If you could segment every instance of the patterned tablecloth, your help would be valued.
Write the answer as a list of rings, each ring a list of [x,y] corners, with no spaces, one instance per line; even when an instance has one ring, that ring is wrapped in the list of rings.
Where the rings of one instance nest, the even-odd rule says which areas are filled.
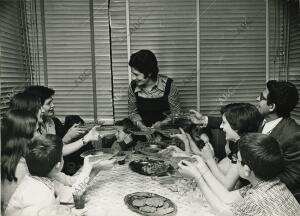
[[[124,202],[124,197],[128,194],[136,192],[148,192],[155,193],[170,199],[177,205],[177,216],[191,216],[195,215],[204,216],[209,216],[213,215],[209,206],[205,199],[197,187],[195,190],[188,191],[172,192],[169,188],[148,176],[141,175],[130,170],[127,162],[125,165],[116,165],[110,170],[100,171],[96,177],[92,180],[88,189],[86,199],[87,201],[86,206],[88,210],[87,215],[90,216],[133,216],[140,215],[127,208],[126,204]],[[136,158],[141,156],[132,156]]]

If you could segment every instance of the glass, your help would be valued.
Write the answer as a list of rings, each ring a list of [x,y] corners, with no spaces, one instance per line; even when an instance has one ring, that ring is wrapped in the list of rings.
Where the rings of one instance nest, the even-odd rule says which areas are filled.
[[[82,193],[73,193],[73,198],[76,210],[77,209],[83,209],[85,206],[85,201],[86,193],[84,192]]]

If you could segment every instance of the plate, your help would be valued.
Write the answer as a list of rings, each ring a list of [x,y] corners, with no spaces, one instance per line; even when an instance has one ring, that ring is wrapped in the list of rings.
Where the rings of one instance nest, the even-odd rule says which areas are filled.
[[[89,150],[85,152],[79,155],[84,158],[85,157],[91,155],[90,161],[92,162],[97,161],[101,161],[110,159],[113,155],[112,153],[105,153],[101,150]]]
[[[161,129],[156,131],[158,132],[166,137],[171,137],[171,135],[178,134],[180,134],[180,130],[175,128],[170,128],[166,129]]]
[[[168,145],[168,144],[162,142],[156,143],[158,142],[138,142],[135,148],[136,151],[141,153],[145,155],[152,156],[157,156],[159,151],[163,150],[164,148],[165,150]]]
[[[164,176],[169,174],[167,173],[172,173],[174,170],[174,168],[168,163],[162,160],[158,160],[146,158],[144,159],[140,159],[134,160],[129,163],[129,168],[133,171],[143,175],[152,176]]]
[[[145,136],[153,134],[155,131],[155,129],[148,128],[150,129],[143,131],[138,131],[130,129],[128,129],[128,132],[138,136]]]
[[[171,216],[176,215],[177,211],[177,207],[176,206],[171,200],[167,198],[154,193],[142,192],[137,192],[135,193],[129,194],[125,196],[124,201],[128,208],[133,211],[142,215],[149,216]]]

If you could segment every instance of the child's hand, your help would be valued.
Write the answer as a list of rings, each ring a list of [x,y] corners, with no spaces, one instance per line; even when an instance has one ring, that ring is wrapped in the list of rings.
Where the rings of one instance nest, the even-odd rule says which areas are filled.
[[[202,176],[201,175],[198,170],[196,166],[193,164],[185,160],[183,160],[178,163],[179,170],[178,171],[183,175],[187,177],[193,178],[197,178],[198,176]]]
[[[214,157],[214,153],[213,148],[210,143],[207,143],[202,149],[200,153],[200,154],[206,161],[210,159],[213,159]]]
[[[114,165],[114,164],[116,161],[116,159],[111,159],[107,160],[104,160],[96,163],[95,166],[97,166],[97,168],[100,168],[102,170],[106,170],[111,169]]]
[[[207,169],[209,169],[205,162],[204,162],[203,158],[197,155],[195,155],[191,157],[196,159],[196,162],[193,164],[196,166],[200,173],[203,173],[207,171]]]

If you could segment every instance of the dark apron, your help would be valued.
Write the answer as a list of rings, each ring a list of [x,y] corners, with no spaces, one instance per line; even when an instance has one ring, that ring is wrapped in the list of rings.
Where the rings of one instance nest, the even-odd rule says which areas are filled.
[[[148,127],[152,126],[152,125],[158,121],[163,121],[166,117],[167,116],[162,113],[170,113],[170,109],[169,105],[168,98],[170,91],[171,84],[173,80],[169,78],[168,77],[166,84],[165,91],[163,97],[159,98],[146,98],[140,97],[139,98],[138,93],[139,92],[135,93],[136,99],[136,104],[138,111],[138,112],[142,119],[142,122]],[[134,91],[136,86],[136,82],[134,80],[131,84],[132,90]]]

